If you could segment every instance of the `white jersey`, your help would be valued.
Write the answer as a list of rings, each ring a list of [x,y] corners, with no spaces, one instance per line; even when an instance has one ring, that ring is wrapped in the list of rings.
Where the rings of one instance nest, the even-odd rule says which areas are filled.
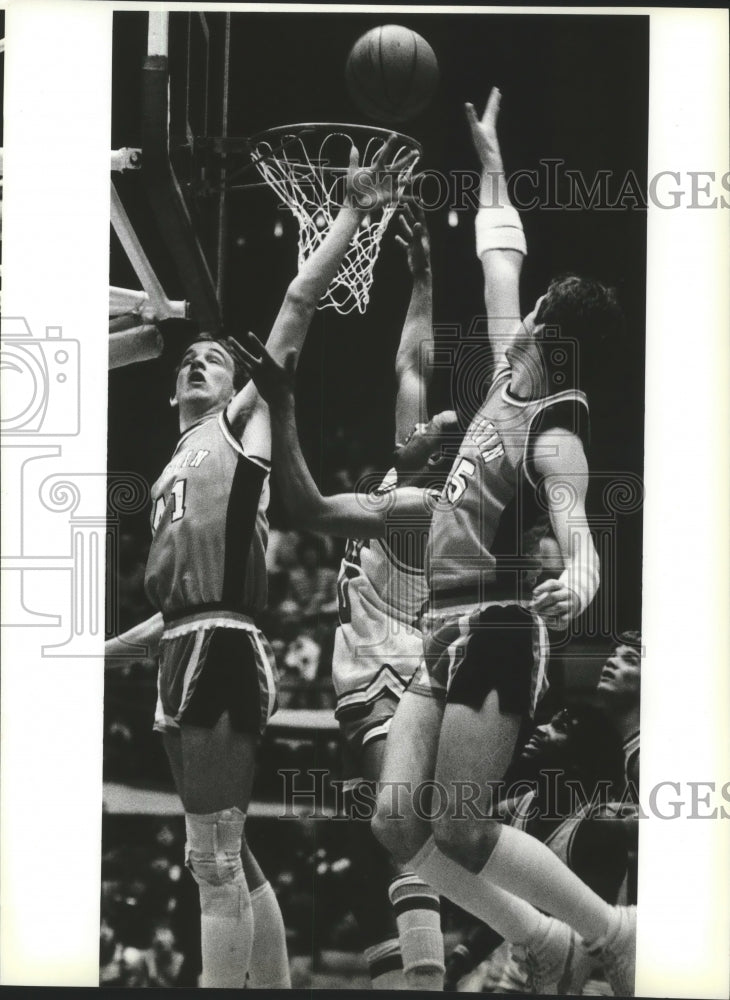
[[[338,710],[372,701],[387,690],[400,697],[422,658],[422,640],[420,618],[428,593],[423,567],[423,556],[430,526],[430,518],[424,506],[423,517],[403,523],[394,518],[382,539],[348,540],[338,579],[339,614],[340,623],[335,636],[333,663],[333,681],[338,700]],[[398,488],[395,470],[390,470],[377,492],[382,495]]]

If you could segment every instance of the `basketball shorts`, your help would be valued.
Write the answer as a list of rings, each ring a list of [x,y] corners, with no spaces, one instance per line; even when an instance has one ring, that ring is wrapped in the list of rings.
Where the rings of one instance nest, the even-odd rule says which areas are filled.
[[[489,691],[497,689],[502,712],[532,717],[539,700],[547,690],[546,667],[549,651],[546,625],[539,616],[517,602],[489,602],[479,606],[428,612],[424,618],[424,655],[408,688],[408,692],[480,709]]]
[[[342,710],[336,710],[335,715],[340,727],[340,731],[350,751],[357,756],[364,746],[373,741],[386,738],[393,717],[401,697],[388,690],[372,701],[351,706]]]
[[[420,662],[423,652],[423,640],[420,631],[402,626],[393,629],[385,642],[369,645],[349,626],[341,626],[336,630],[333,657],[333,681],[337,697],[335,716],[348,747],[356,756],[367,742],[386,737],[390,721],[401,697]]]
[[[233,613],[217,612],[193,615],[177,620],[165,629],[160,642],[157,704],[154,729],[163,732],[177,732],[183,724],[212,729],[227,711],[233,730],[243,733],[262,734],[277,705],[278,677],[273,652],[266,639],[250,618]]]
[[[345,792],[351,791],[364,780],[363,753],[366,748],[387,738],[391,723],[400,701],[400,696],[388,691],[373,701],[349,708],[337,715],[343,740],[342,751],[342,760],[344,779],[343,788]]]

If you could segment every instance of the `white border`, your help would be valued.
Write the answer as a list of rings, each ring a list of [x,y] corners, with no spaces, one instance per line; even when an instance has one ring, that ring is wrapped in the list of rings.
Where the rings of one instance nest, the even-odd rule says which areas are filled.
[[[663,780],[727,780],[730,685],[728,678],[728,386],[728,212],[650,209],[647,357],[645,632],[648,650],[643,679],[642,787]],[[113,9],[165,9],[162,4],[11,0],[7,9],[3,302],[6,314],[26,314],[34,329],[56,324],[82,342],[83,437],[64,440],[64,460],[70,469],[95,472],[105,469],[106,341],[107,322],[111,25]],[[100,849],[102,660],[41,661],[32,629],[4,631],[2,719],[2,837],[0,973],[4,984],[97,985],[98,899]],[[730,826],[729,822],[650,820],[641,829],[638,993],[645,996],[727,997],[730,989]],[[650,175],[660,170],[728,170],[728,15],[721,10],[636,8],[484,8],[483,12],[651,14]],[[317,5],[240,5],[235,10],[317,11]],[[414,7],[387,7],[387,20]],[[428,12],[458,12],[458,7],[429,7]],[[4,482],[3,491],[10,496],[15,484]],[[333,4],[327,12],[354,8]],[[231,8],[207,3],[206,10]]]

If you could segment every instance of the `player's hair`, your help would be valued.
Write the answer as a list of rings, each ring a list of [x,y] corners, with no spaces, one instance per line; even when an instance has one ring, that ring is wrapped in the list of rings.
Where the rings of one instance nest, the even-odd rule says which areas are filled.
[[[641,632],[637,630],[625,630],[618,634],[617,639],[616,647],[623,645],[629,646],[639,651],[642,651],[642,639]]]
[[[589,400],[601,385],[601,376],[605,370],[606,354],[610,344],[616,345],[624,330],[624,318],[614,290],[593,279],[569,274],[552,279],[536,315],[536,322],[545,326],[547,332],[554,332],[562,339],[575,342],[577,346],[574,361],[575,369],[567,374],[575,387],[587,392]],[[572,387],[564,381],[564,372],[555,373],[553,360],[558,352],[541,349],[542,361],[549,384],[553,383],[563,389]],[[537,343],[547,343],[541,339]]]
[[[536,316],[536,322],[558,328],[560,337],[571,338],[583,343],[590,341],[599,343],[622,331],[624,323],[623,314],[614,289],[610,288],[596,280],[572,274],[568,274],[552,279]]]

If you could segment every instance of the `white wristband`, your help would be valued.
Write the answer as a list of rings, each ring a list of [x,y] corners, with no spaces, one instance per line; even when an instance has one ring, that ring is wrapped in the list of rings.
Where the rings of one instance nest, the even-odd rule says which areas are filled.
[[[599,558],[594,552],[588,564],[578,562],[570,564],[559,577],[559,582],[574,592],[579,600],[579,607],[574,617],[580,614],[590,605],[597,591],[600,581]]]
[[[484,252],[491,250],[506,249],[511,249],[526,255],[527,249],[522,225],[519,214],[513,206],[480,208],[475,219],[476,247],[477,258],[481,258]]]

